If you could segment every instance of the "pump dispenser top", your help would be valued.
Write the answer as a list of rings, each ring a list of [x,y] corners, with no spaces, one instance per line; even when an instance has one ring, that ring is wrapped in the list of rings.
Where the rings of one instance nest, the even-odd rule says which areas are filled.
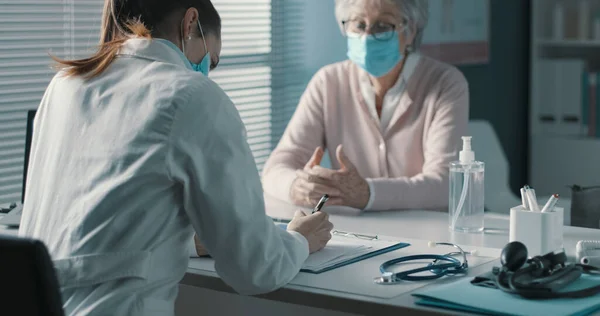
[[[462,149],[459,154],[459,160],[461,164],[469,164],[475,161],[475,154],[472,150],[471,145],[471,141],[472,137],[470,136],[463,136],[462,138],[463,142],[463,146]]]

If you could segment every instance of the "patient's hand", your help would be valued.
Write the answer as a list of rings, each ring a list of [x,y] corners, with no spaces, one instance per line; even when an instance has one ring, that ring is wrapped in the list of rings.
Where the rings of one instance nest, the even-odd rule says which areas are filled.
[[[361,177],[357,169],[354,165],[346,156],[341,145],[337,147],[336,156],[340,166],[340,170],[332,170],[316,165],[310,168],[297,172],[298,179],[302,179],[310,184],[319,185],[330,189],[332,193],[328,193],[331,197],[327,204],[336,205],[342,205],[360,209],[364,209],[367,205],[370,198],[370,189],[366,180]]]
[[[324,154],[323,148],[319,147],[315,151],[310,159],[305,166],[303,170],[298,170],[297,177],[292,184],[290,194],[291,201],[296,205],[308,207],[314,207],[325,193],[331,197],[329,203],[335,204],[335,200],[340,194],[339,190],[332,187],[326,184],[316,182],[309,176],[307,172],[314,167],[319,165]]]
[[[195,246],[198,256],[203,256],[208,255],[208,253],[201,243],[197,235],[195,233],[194,238]]]

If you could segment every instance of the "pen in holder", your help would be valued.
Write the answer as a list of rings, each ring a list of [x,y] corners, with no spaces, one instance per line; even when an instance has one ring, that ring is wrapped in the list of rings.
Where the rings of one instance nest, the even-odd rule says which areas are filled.
[[[553,251],[562,250],[563,246],[563,208],[555,207],[552,211],[542,212],[531,211],[526,209],[521,205],[510,209],[510,225],[509,242],[518,241],[522,243],[527,247],[529,256],[543,255]]]

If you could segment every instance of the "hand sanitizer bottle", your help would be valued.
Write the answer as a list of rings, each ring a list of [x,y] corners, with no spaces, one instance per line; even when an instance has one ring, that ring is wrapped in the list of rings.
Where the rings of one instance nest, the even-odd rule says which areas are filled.
[[[450,168],[449,179],[449,222],[450,230],[454,231],[471,233],[482,232],[484,228],[484,162],[475,161],[475,155],[471,148],[471,137],[462,137],[463,143],[463,147],[459,154],[459,161],[451,162],[449,168]]]

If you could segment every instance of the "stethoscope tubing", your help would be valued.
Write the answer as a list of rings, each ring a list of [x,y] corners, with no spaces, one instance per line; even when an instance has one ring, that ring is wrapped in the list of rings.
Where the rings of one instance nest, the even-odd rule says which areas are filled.
[[[380,271],[382,274],[387,272],[389,267],[402,263],[419,260],[426,260],[445,261],[451,263],[437,264],[430,264],[426,266],[392,274],[395,281],[405,280],[408,281],[420,281],[437,279],[447,274],[455,274],[460,273],[462,264],[458,259],[444,255],[425,254],[423,255],[415,255],[402,257],[384,262],[380,267]],[[420,273],[427,271],[434,273],[433,275],[423,276],[412,276],[412,274]]]
[[[406,256],[386,261],[380,265],[380,272],[382,275],[391,274],[391,280],[388,282],[375,282],[379,284],[390,283],[397,283],[403,280],[406,281],[424,281],[437,279],[447,275],[453,275],[465,273],[468,268],[468,263],[465,252],[456,244],[444,243],[435,243],[438,245],[445,245],[452,246],[458,249],[460,252],[452,252],[444,255],[428,254]],[[394,273],[387,270],[391,267],[398,264],[419,260],[432,260],[434,261],[426,266],[405,271]],[[415,276],[412,275],[423,272],[431,272],[433,275]],[[463,262],[451,256],[459,254],[463,255]],[[448,263],[437,264],[441,261]]]

